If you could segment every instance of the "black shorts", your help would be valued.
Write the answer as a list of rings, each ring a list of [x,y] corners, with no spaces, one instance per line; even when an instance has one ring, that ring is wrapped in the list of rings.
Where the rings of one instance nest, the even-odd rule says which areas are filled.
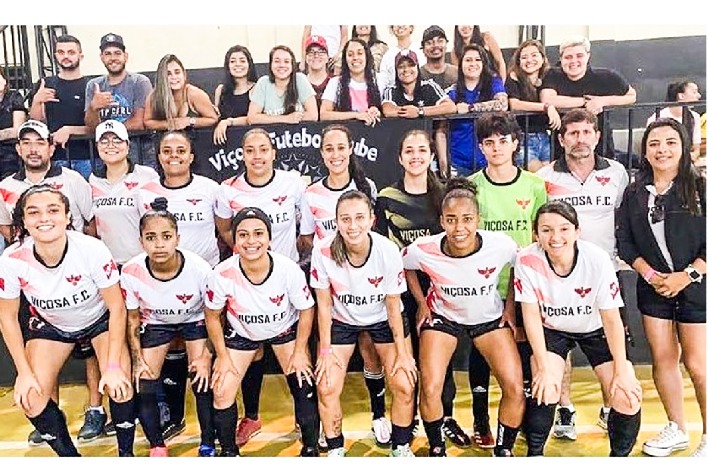
[[[359,333],[364,332],[368,332],[373,342],[380,344],[388,344],[394,342],[393,334],[387,320],[370,325],[364,326],[356,326],[344,323],[333,319],[331,330],[331,345],[352,345],[357,342]],[[403,319],[404,337],[409,336],[409,328],[407,320]]]
[[[587,333],[572,333],[549,329],[544,327],[544,334],[546,345],[548,351],[558,355],[565,360],[572,349],[578,344],[593,368],[594,368],[604,363],[613,361],[603,328]]]
[[[59,329],[38,316],[30,316],[28,324],[28,333],[27,340],[40,339],[55,341],[71,344],[75,344],[84,348],[91,345],[91,340],[101,334],[108,331],[109,315],[107,311],[97,320],[86,328],[73,332],[64,331]]]
[[[467,325],[461,324],[448,320],[441,316],[436,314],[432,314],[433,321],[432,325],[427,323],[421,325],[421,333],[424,331],[436,331],[445,333],[459,339],[462,334],[467,333],[471,339],[474,339],[499,328],[501,317],[485,323],[473,325]]]
[[[207,328],[204,320],[179,324],[141,324],[140,331],[140,344],[142,348],[152,348],[164,345],[169,343],[176,337],[180,337],[186,341],[198,340],[207,338]]]
[[[657,294],[652,287],[648,284],[640,277],[637,278],[637,306],[642,314],[657,318],[676,321],[677,323],[696,324],[706,324],[706,309],[704,304],[690,301],[684,292],[680,292],[675,298],[666,298]],[[703,285],[703,291],[705,294],[705,284],[700,283],[699,285]],[[692,287],[697,284],[691,284]]]
[[[280,334],[274,337],[260,341],[255,341],[242,336],[238,334],[228,324],[224,334],[226,347],[230,349],[245,351],[255,351],[263,344],[280,345],[288,343],[296,339],[296,333],[299,321],[296,321],[292,326],[284,331]]]

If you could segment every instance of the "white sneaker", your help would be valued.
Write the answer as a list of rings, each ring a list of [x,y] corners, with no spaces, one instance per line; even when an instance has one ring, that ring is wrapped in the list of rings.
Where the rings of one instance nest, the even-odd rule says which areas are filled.
[[[389,456],[392,457],[415,457],[415,456],[410,447],[408,443],[404,445],[398,446],[392,450]]]
[[[373,431],[375,440],[377,445],[382,446],[386,446],[390,444],[391,440],[392,426],[389,420],[384,417],[378,419],[372,420],[372,431]]]
[[[328,451],[327,456],[330,457],[344,457],[345,455],[345,449],[342,447],[338,448],[336,448]]]
[[[576,425],[575,424],[576,412],[566,407],[559,407],[557,413],[556,420],[554,425],[553,436],[560,439],[566,439],[574,441],[577,439]]]
[[[651,456],[664,457],[668,456],[673,452],[685,449],[689,446],[689,439],[687,433],[679,429],[675,422],[670,421],[658,435],[646,441],[643,445],[642,451],[646,454]]]
[[[706,439],[706,435],[702,435],[701,441],[698,447],[694,451],[691,455],[691,457],[706,457],[708,454],[708,444]]]

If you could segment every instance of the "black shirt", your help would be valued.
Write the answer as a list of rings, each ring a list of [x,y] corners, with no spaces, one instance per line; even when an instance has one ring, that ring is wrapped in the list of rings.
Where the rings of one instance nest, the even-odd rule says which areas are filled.
[[[545,132],[549,127],[547,114],[540,112],[528,116],[528,133],[534,133]],[[522,92],[521,85],[518,81],[508,77],[505,84],[505,89],[509,98],[512,99],[512,98],[530,102],[539,102],[538,99],[523,97]],[[518,116],[517,121],[522,129],[523,131],[525,128],[525,122],[526,120],[524,116]]]
[[[412,105],[417,107],[430,106],[435,106],[443,99],[447,97],[441,87],[433,79],[421,80],[420,89],[414,92],[415,96],[411,98],[406,96],[404,91],[395,86],[386,89],[383,96],[382,103],[391,102],[399,106],[403,106]]]

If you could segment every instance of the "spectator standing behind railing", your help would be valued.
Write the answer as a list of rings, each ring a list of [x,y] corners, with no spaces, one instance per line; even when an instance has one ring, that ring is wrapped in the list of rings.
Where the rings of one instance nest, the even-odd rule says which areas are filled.
[[[519,146],[519,150],[515,161],[518,166],[525,166],[529,171],[534,172],[550,161],[550,138],[547,128],[556,129],[560,127],[560,117],[555,107],[551,104],[540,102],[539,95],[542,80],[549,68],[548,62],[543,44],[539,40],[531,39],[522,43],[513,54],[510,65],[509,74],[505,84],[511,110],[542,113],[546,115],[535,114],[528,118],[528,129],[523,132],[523,141]],[[519,117],[519,121],[523,126],[526,120]],[[524,143],[529,150],[526,154]]]
[[[294,54],[288,46],[278,45],[271,49],[269,56],[268,74],[258,80],[252,92],[248,115],[248,124],[271,124],[280,123],[297,124],[303,121],[316,121],[318,117],[315,92],[305,75],[296,71],[296,63]]]
[[[31,118],[46,123],[51,133],[55,150],[52,160],[61,166],[69,167],[79,172],[87,179],[92,171],[90,140],[77,140],[69,142],[72,136],[86,135],[88,131],[84,121],[84,112],[86,85],[89,79],[81,74],[80,65],[84,57],[80,41],[75,36],[63,35],[56,39],[54,57],[59,69],[58,75],[44,78],[34,85],[31,107],[29,113]]]
[[[146,98],[144,120],[145,128],[153,130],[182,130],[188,127],[209,127],[215,125],[218,119],[218,113],[206,92],[188,82],[187,74],[182,62],[174,54],[167,54],[161,59],[156,70],[155,88]]]
[[[689,106],[685,112],[683,106],[674,106],[664,108],[659,111],[658,117],[662,118],[667,117],[672,118],[683,124],[691,141],[691,158],[694,163],[699,158],[701,141],[700,120],[699,114],[691,110]],[[701,97],[698,86],[695,82],[688,80],[683,80],[668,84],[666,99],[667,102],[690,102],[699,101]],[[658,118],[655,112],[647,120],[647,126]]]
[[[372,25],[354,25],[352,28],[351,37],[352,39],[357,38],[364,40],[369,48],[374,60],[374,68],[377,73],[379,72],[382,59],[389,48],[387,44],[378,38],[376,26]]]
[[[227,126],[244,126],[248,124],[247,119],[251,91],[257,80],[255,65],[250,52],[245,46],[237,45],[227,49],[224,60],[224,79],[215,89],[214,104],[220,115],[220,120],[215,129],[213,138],[215,144],[225,144]]]
[[[492,61],[491,65],[495,72],[501,77],[503,82],[506,78],[506,66],[501,49],[493,35],[489,32],[482,32],[479,25],[456,25],[454,33],[454,47],[451,53],[451,64],[458,65],[463,54],[464,47],[473,44],[477,44],[483,47],[491,57]]]
[[[0,179],[17,171],[19,167],[19,162],[14,150],[14,139],[16,138],[19,126],[26,120],[27,113],[22,96],[19,92],[9,89],[9,86],[4,69],[0,68]]]
[[[385,91],[385,89],[394,85],[396,76],[395,63],[395,56],[402,50],[414,50],[420,62],[424,62],[424,58],[423,52],[416,48],[412,48],[411,36],[414,30],[413,25],[392,25],[389,27],[391,34],[397,38],[397,44],[389,48],[382,58],[379,73],[377,76],[377,81],[381,94]]]
[[[306,54],[305,59],[307,66],[307,78],[314,90],[316,95],[317,106],[318,114],[321,106],[322,96],[332,76],[330,74],[327,67],[328,59],[327,46],[324,38],[319,36],[314,36],[309,38],[305,50]]]
[[[596,149],[597,153],[608,158],[614,158],[614,145],[611,127],[608,120],[604,122],[601,113],[605,107],[633,104],[636,100],[636,91],[620,74],[612,70],[603,68],[593,68],[589,65],[591,44],[586,37],[574,37],[564,42],[559,46],[561,68],[551,68],[543,79],[540,95],[540,102],[551,104],[558,108],[573,108],[584,107],[594,114],[599,116],[600,122],[600,130],[606,139],[607,147],[603,150],[601,140]],[[557,146],[555,159],[561,155],[560,150]]]
[[[337,64],[348,38],[347,26],[343,25],[305,25],[303,32],[301,44],[302,60],[300,63],[300,71],[305,72],[305,64],[304,60],[307,47],[307,39],[311,36],[319,36],[324,38],[327,46],[326,47],[329,59],[327,66],[330,73],[334,75],[339,74],[333,70],[341,65]]]
[[[444,90],[456,83],[458,76],[457,67],[445,61],[448,40],[443,29],[436,25],[432,25],[424,31],[421,43],[422,51],[425,56],[426,62],[420,69],[421,79],[432,79]]]

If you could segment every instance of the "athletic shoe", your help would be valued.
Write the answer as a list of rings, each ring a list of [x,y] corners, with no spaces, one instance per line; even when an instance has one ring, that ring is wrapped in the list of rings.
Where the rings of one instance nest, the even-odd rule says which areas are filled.
[[[186,424],[184,418],[181,422],[177,423],[171,423],[162,429],[163,440],[166,442],[171,439],[180,434],[184,432],[186,428]]]
[[[604,430],[607,431],[607,424],[610,410],[605,411],[604,407],[601,407],[600,410],[598,419],[597,424],[600,427]]]
[[[222,450],[219,454],[219,457],[240,457],[240,452],[239,454],[238,450],[235,452],[226,451]]]
[[[391,437],[392,427],[390,421],[384,417],[382,417],[372,421],[372,430],[374,434],[375,441],[378,446],[389,446],[391,443]]]
[[[150,457],[168,457],[168,451],[167,447],[163,446],[158,446],[150,449],[149,454]]]
[[[496,449],[492,454],[493,457],[514,457],[513,453],[512,451],[508,449],[503,448],[497,451],[500,453],[498,455]]]
[[[300,452],[300,457],[319,457],[319,449],[315,447],[303,447]]]
[[[203,444],[202,443],[199,447],[198,452],[198,456],[201,457],[215,457],[216,455],[216,450],[214,446]]]
[[[443,447],[430,447],[428,456],[431,457],[446,457],[446,449],[443,445]]]
[[[680,430],[675,422],[670,421],[658,435],[646,441],[643,445],[642,451],[647,455],[661,457],[669,456],[672,452],[682,450],[687,448],[689,444],[689,438],[686,432]]]
[[[107,421],[104,426],[104,434],[107,436],[114,436],[116,435],[116,431],[114,423],[112,421]]]
[[[701,441],[698,447],[694,451],[691,455],[691,457],[706,457],[708,454],[708,446],[706,438],[706,435],[702,435]]]
[[[34,429],[28,436],[28,445],[31,446],[40,446],[46,444],[46,440],[42,439],[40,432],[38,430]]]
[[[389,456],[392,457],[415,457],[415,455],[410,448],[409,444],[406,444],[395,447],[391,452]]]
[[[575,425],[576,412],[564,407],[559,407],[554,427],[553,436],[560,439],[566,439],[574,441],[577,439],[577,435]]]
[[[483,449],[492,449],[496,446],[494,437],[489,426],[488,421],[486,423],[474,426],[473,439],[476,446]]]
[[[83,441],[90,441],[97,438],[103,434],[105,425],[107,420],[107,416],[105,412],[100,412],[99,410],[89,409],[85,413],[85,420],[83,425],[78,432],[77,439]]]
[[[327,454],[328,457],[344,457],[345,455],[345,449],[342,447],[338,448],[337,448],[329,450]]]
[[[242,446],[254,436],[261,432],[262,427],[262,423],[260,419],[255,420],[245,417],[240,420],[237,428],[236,435],[236,444],[240,447]]]
[[[471,441],[469,437],[458,424],[454,418],[451,417],[444,419],[442,429],[444,434],[454,445],[463,448],[471,447]]]

